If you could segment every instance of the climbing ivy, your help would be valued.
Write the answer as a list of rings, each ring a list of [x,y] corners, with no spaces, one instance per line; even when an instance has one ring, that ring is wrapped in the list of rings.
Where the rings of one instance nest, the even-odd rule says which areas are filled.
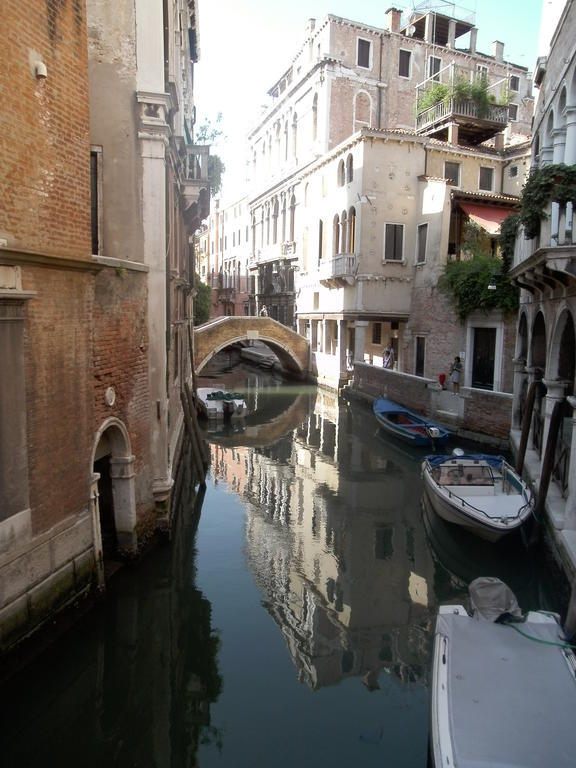
[[[500,258],[482,253],[478,253],[471,258],[465,260],[448,262],[444,274],[440,277],[439,286],[442,291],[449,295],[454,305],[458,317],[463,320],[471,313],[479,310],[487,313],[492,310],[500,310],[506,314],[516,312],[518,305],[518,289],[511,284],[502,269],[503,263]],[[496,290],[489,290],[488,285],[493,278],[496,283]]]
[[[576,165],[554,164],[533,170],[529,175],[521,193],[519,217],[519,223],[523,225],[525,237],[530,240],[539,235],[541,220],[547,217],[545,208],[552,199],[562,204],[569,202],[576,203]]]

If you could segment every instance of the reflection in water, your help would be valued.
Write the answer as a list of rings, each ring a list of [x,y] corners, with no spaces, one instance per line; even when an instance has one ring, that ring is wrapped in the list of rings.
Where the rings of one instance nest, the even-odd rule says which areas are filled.
[[[60,766],[184,766],[300,766],[388,766],[414,768],[426,766],[428,731],[427,673],[433,623],[439,601],[462,603],[467,582],[476,575],[500,575],[511,583],[524,609],[538,605],[538,576],[517,539],[503,552],[461,535],[422,511],[421,455],[382,436],[367,405],[346,402],[322,390],[281,386],[271,376],[265,384],[251,373],[243,383],[253,408],[243,435],[209,432],[212,462],[205,499],[197,498],[185,471],[178,480],[179,510],[171,544],[151,553],[138,567],[117,575],[104,604],[1,692],[2,766],[41,766],[49,762]],[[243,384],[234,378],[223,385],[237,390]]]
[[[282,631],[300,679],[314,689],[339,683],[344,677],[359,676],[375,682],[381,669],[394,674],[404,681],[426,683],[426,660],[432,607],[427,585],[433,578],[433,562],[422,536],[415,535],[419,524],[419,487],[409,475],[414,473],[414,462],[379,444],[374,423],[338,401],[336,396],[319,390],[314,407],[292,434],[269,448],[252,451],[244,449],[227,450],[213,445],[213,476],[230,482],[233,489],[253,503],[246,524],[246,556],[254,578],[264,595],[265,605]]]
[[[119,574],[110,589],[105,602],[31,666],[7,684],[1,695],[0,737],[3,768],[52,765],[65,766],[194,766],[200,741],[218,747],[222,736],[211,724],[210,706],[220,695],[222,683],[217,667],[218,637],[211,630],[211,605],[195,586],[194,539],[202,499],[196,499],[187,470],[187,460],[179,477],[180,513],[171,548],[163,546],[136,568]]]

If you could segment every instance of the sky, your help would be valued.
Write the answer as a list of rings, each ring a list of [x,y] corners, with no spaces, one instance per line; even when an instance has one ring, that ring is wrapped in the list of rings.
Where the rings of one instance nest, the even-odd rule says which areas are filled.
[[[320,20],[329,13],[380,28],[385,27],[385,10],[393,6],[403,10],[413,6],[404,0],[395,3],[389,0],[293,0],[199,0],[200,58],[195,68],[195,100],[199,124],[206,118],[215,123],[218,113],[223,114],[220,126],[224,137],[213,144],[212,153],[220,155],[226,166],[223,195],[227,203],[242,193],[237,181],[241,180],[244,158],[242,150],[243,140],[259,113],[259,107],[267,102],[267,91],[289,66],[293,57],[305,38],[305,30],[309,18]],[[537,59],[542,6],[551,0],[464,0],[455,7],[475,13],[475,22],[478,30],[477,51],[492,55],[494,39],[504,43],[504,59],[533,71]]]

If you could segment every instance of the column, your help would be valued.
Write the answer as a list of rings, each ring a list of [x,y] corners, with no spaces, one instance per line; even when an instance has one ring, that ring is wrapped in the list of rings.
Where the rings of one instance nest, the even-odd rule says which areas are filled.
[[[347,347],[347,321],[341,318],[338,322],[338,339],[337,354],[339,362],[339,375],[340,379],[346,379],[348,374],[347,369],[347,359],[346,355]]]
[[[142,161],[141,190],[144,252],[144,262],[148,267],[148,300],[147,307],[149,384],[150,388],[150,413],[151,437],[150,442],[153,478],[152,489],[156,502],[162,504],[169,497],[172,483],[169,448],[168,399],[166,386],[167,348],[166,331],[167,297],[166,256],[166,163],[165,154],[170,130],[166,119],[171,106],[169,94],[138,92],[137,97],[139,112],[138,136]]]
[[[135,456],[119,457],[113,456],[110,461],[110,473],[112,481],[112,492],[113,496],[115,524],[119,549],[125,552],[135,552],[137,548],[136,521],[136,508],[134,480],[135,476],[134,464]]]
[[[566,131],[564,127],[555,129],[552,131],[553,147],[553,164],[560,164],[564,162],[565,155],[566,135]]]
[[[574,107],[568,107],[566,110],[566,132],[564,152],[564,158],[563,162],[568,165],[572,165],[576,164],[576,106]]]
[[[523,357],[513,359],[513,398],[512,421],[512,429],[519,430],[521,427],[520,402],[523,388],[528,379],[528,374],[526,368],[526,361]]]
[[[364,362],[365,341],[366,331],[368,325],[368,321],[360,321],[356,320],[354,324],[355,330],[354,362]]]
[[[568,382],[564,380],[552,380],[546,379],[543,382],[548,390],[545,397],[545,416],[542,439],[542,457],[546,449],[548,437],[551,416],[556,402],[564,400],[566,389]]]
[[[573,410],[571,420],[572,432],[570,450],[570,459],[568,477],[568,492],[565,511],[565,528],[572,530],[576,529],[576,419],[575,415],[576,407],[576,397],[570,396],[567,399]]]

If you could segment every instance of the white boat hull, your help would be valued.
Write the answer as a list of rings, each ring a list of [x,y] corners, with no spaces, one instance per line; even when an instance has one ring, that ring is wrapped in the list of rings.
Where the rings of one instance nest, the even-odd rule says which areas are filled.
[[[553,614],[530,612],[523,623],[509,626],[470,617],[461,605],[440,607],[435,632],[432,675],[430,745],[435,768],[494,766],[502,768],[541,768],[548,766],[567,768],[574,766],[576,751],[576,730],[573,725],[576,700],[575,658],[573,652],[562,647],[561,629]]]
[[[517,491],[504,492],[501,481],[489,486],[450,486],[441,484],[434,479],[430,466],[424,461],[423,468],[423,475],[425,491],[431,507],[443,520],[462,527],[477,536],[491,542],[496,542],[518,529],[531,517],[532,505],[528,489],[522,481],[516,477]]]

